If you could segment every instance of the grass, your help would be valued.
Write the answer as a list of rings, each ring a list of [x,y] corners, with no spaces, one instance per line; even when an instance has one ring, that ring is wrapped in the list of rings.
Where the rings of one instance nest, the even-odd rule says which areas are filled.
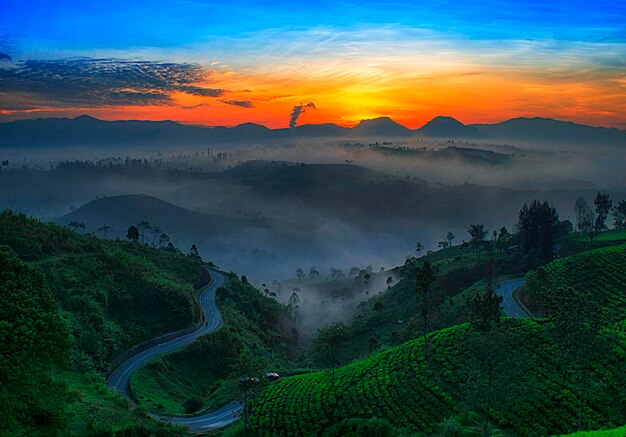
[[[430,362],[424,358],[423,339],[417,339],[337,370],[333,387],[327,371],[287,378],[267,388],[254,400],[251,423],[260,436],[285,435],[300,436],[319,435],[328,427],[346,418],[369,418],[373,416],[387,420],[395,426],[429,434],[440,432],[445,422],[458,415],[468,408],[467,400],[476,388],[471,384],[473,372],[466,341],[467,324],[438,331],[433,337],[433,357]],[[545,435],[555,432],[571,432],[575,420],[576,402],[572,387],[562,377],[561,363],[555,361],[549,325],[528,320],[504,319],[508,340],[512,346],[509,359],[520,361],[523,352],[533,366],[515,371],[516,379],[504,390],[512,403],[495,404],[489,414],[491,422],[496,426],[520,435]],[[587,413],[590,421],[596,427],[626,421],[626,405],[617,405],[621,388],[626,381],[623,362],[610,358],[604,363],[596,363],[595,372],[601,373],[617,383],[597,395]],[[625,353],[623,343],[618,346],[621,356]]]
[[[183,435],[187,433],[184,429],[155,421],[150,418],[144,410],[131,408],[128,400],[107,388],[103,377],[99,373],[91,372],[85,374],[69,371],[63,371],[56,378],[67,385],[69,402],[67,407],[69,422],[68,435],[76,436],[110,434],[130,432],[141,428],[152,434],[157,433],[164,435]]]
[[[618,428],[605,430],[591,431],[586,431],[569,434],[560,437],[622,437],[626,436],[626,426]]]

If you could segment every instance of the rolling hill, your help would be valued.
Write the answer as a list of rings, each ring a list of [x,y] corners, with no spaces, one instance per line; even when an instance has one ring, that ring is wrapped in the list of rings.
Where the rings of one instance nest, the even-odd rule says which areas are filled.
[[[329,373],[323,372],[287,378],[264,389],[253,402],[251,424],[260,436],[288,435],[299,436],[320,435],[332,425],[348,418],[368,419],[374,417],[385,419],[397,428],[408,428],[417,433],[432,434],[455,425],[462,436],[463,411],[469,406],[462,401],[478,394],[482,389],[477,377],[466,324],[436,332],[433,338],[433,357],[428,361],[424,356],[424,346],[421,338],[336,370],[334,386]],[[532,321],[507,319],[503,325],[507,333],[501,350],[496,354],[501,360],[498,369],[501,387],[507,386],[508,396],[492,406],[489,419],[499,428],[521,435],[548,435],[572,430],[570,418],[576,407],[571,386],[561,376],[560,363],[554,357],[549,325]],[[618,384],[602,393],[589,413],[594,424],[608,426],[625,421],[623,398]],[[595,371],[622,383],[626,382],[623,364],[616,360],[626,352],[626,344],[622,342],[614,357],[607,357],[606,361],[595,364]],[[524,368],[516,367],[510,363],[522,358],[530,365]],[[468,421],[480,429],[477,418]],[[519,394],[513,399],[509,396],[512,391]],[[518,392],[522,387],[529,391]]]
[[[470,139],[478,139],[485,138],[486,135],[477,130],[474,126],[468,126],[451,117],[443,116],[438,116],[431,120],[423,126],[415,131],[417,133],[429,137],[461,138]]]
[[[168,120],[160,121],[141,121],[135,120],[103,121],[84,115],[72,119],[62,118],[34,119],[0,123],[0,148],[52,148],[84,146],[101,146],[110,148],[128,146],[135,148],[147,147],[156,148],[189,146],[210,147],[216,144],[266,144],[274,142],[290,142],[298,138],[407,138],[416,133],[427,137],[481,139],[582,144],[626,145],[626,132],[615,128],[608,129],[543,118],[519,118],[493,124],[483,124],[465,125],[450,117],[437,116],[420,128],[413,131],[386,117],[362,121],[352,128],[345,128],[331,123],[299,126],[295,129],[271,129],[255,123],[246,123],[231,127],[220,126],[212,127],[182,124]]]
[[[529,118],[522,117],[509,120],[500,123],[490,124],[476,124],[471,126],[481,133],[493,139],[501,139],[531,142],[583,144],[595,144],[626,145],[626,131],[614,128],[595,127],[541,117]]]

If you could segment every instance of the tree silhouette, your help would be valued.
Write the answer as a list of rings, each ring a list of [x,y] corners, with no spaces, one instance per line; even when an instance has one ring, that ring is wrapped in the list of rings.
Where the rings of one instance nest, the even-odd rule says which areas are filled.
[[[299,282],[301,282],[305,276],[304,270],[302,268],[298,267],[296,270],[296,277]]]
[[[415,269],[414,274],[414,280],[415,294],[422,321],[422,325],[424,336],[424,346],[427,359],[430,354],[430,321],[433,316],[438,313],[440,307],[443,302],[443,294],[440,287],[434,285],[437,275],[437,269],[426,259],[422,264]]]
[[[621,234],[621,232],[626,226],[626,200],[620,200],[617,205],[613,208],[612,213],[614,220],[613,226],[617,229],[619,234]]]
[[[128,240],[133,241],[138,241],[140,235],[137,227],[133,225],[132,225],[128,227],[127,234],[126,236]]]
[[[559,218],[557,210],[547,201],[541,202],[534,200],[529,204],[524,204],[519,213],[518,217],[517,228],[522,250],[527,254],[533,251],[537,253],[537,258],[540,263],[546,263],[550,261],[554,258],[554,240],[557,235],[559,222]]]
[[[595,232],[601,232],[607,228],[606,224],[606,220],[611,209],[612,205],[612,201],[610,198],[608,193],[600,193],[598,192],[594,201],[595,211],[595,219],[594,228]]]
[[[340,348],[347,340],[347,327],[341,322],[337,322],[318,329],[315,335],[312,346],[313,354],[319,362],[331,364],[331,384],[334,385],[334,378],[335,370],[340,354]]]
[[[449,231],[446,236],[446,239],[448,243],[448,246],[452,246],[453,241],[455,238],[455,236],[453,232],[451,231]]]
[[[416,249],[415,249],[418,254],[419,257],[421,253],[425,248],[425,247],[422,242],[418,241],[416,244]]]

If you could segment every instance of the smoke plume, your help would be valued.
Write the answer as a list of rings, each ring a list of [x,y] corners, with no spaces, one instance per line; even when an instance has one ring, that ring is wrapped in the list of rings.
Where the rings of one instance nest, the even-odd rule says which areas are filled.
[[[316,109],[316,108],[313,102],[308,102],[310,103],[294,106],[294,107],[292,111],[289,125],[292,130],[296,127],[297,121],[300,115],[308,109],[310,108],[312,109]]]

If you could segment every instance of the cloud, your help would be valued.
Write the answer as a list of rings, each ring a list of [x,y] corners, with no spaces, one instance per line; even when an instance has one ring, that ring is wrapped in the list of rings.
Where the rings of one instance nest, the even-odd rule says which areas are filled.
[[[226,104],[238,106],[246,108],[253,108],[254,104],[250,101],[246,100],[221,100],[221,102]]]
[[[12,61],[12,57],[9,54],[0,52],[0,62],[10,62]]]
[[[172,105],[171,92],[181,92],[197,96],[214,98],[221,96],[228,91],[222,89],[206,88],[199,85],[211,80],[211,70],[196,64],[186,63],[166,63],[147,61],[133,61],[118,59],[71,58],[55,60],[29,60],[13,64],[8,68],[0,68],[0,92],[13,93],[37,97],[49,106],[64,107],[78,104],[87,106],[116,105]]]

